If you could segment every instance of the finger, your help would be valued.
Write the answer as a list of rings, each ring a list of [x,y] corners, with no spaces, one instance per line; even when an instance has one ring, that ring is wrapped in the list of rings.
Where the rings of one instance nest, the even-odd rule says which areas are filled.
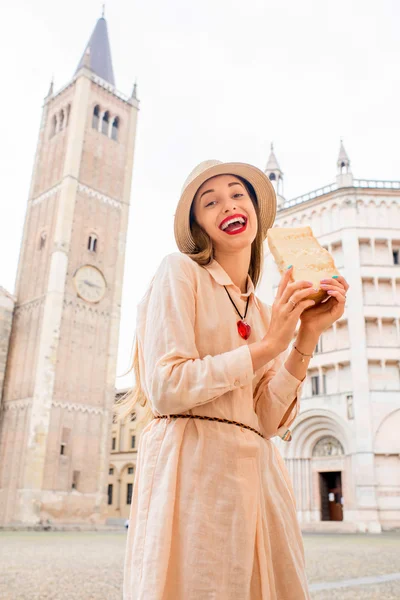
[[[293,311],[293,312],[297,314],[297,318],[298,317],[307,309],[312,307],[316,304],[314,300],[307,300],[307,299],[300,302],[299,303]]]
[[[338,302],[343,303],[347,302],[346,301],[346,296],[342,293],[338,291],[332,290],[328,290],[327,292],[330,296],[335,298]]]
[[[315,294],[316,290],[313,288],[307,288],[305,289],[299,290],[292,294],[292,295],[289,299],[287,304],[291,305],[291,301],[290,303],[289,300],[295,302],[293,303],[297,304],[304,299],[306,299],[311,295]]]
[[[277,292],[276,297],[277,301],[281,298],[283,293],[292,277],[293,267],[291,264],[282,276]]]
[[[320,284],[320,288],[325,291],[329,290],[333,290],[338,291],[344,294],[346,293],[346,291],[343,285],[336,283],[334,279],[332,283],[322,283]]]
[[[280,299],[282,303],[287,303],[289,299],[297,290],[306,289],[311,289],[314,283],[302,280],[301,280],[296,282],[288,284],[282,294]]]
[[[349,285],[345,279],[345,278],[339,275],[332,278],[323,279],[320,283],[326,283],[331,284],[336,283],[340,283],[346,291],[348,290],[350,286]]]

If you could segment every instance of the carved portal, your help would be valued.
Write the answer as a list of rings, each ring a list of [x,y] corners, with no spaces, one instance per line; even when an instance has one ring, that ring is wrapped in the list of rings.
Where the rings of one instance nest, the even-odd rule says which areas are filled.
[[[339,441],[335,438],[331,436],[327,436],[320,439],[315,445],[312,453],[313,457],[322,457],[341,456],[345,455],[343,447]]]

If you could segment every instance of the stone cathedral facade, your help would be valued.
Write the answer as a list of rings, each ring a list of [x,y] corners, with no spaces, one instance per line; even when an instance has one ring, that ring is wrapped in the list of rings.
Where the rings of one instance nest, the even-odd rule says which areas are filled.
[[[42,519],[69,522],[83,521],[96,523],[104,521],[107,509],[107,490],[109,471],[109,440],[112,424],[122,288],[138,104],[135,85],[129,98],[116,90],[106,22],[103,16],[98,21],[71,81],[55,94],[52,85],[45,99],[27,208],[14,296],[0,287],[0,526],[14,523],[33,524]]]
[[[278,211],[275,226],[286,227],[310,226],[322,245],[331,252],[338,268],[350,284],[344,316],[322,335],[309,367],[300,413],[292,429],[293,440],[286,444],[278,442],[293,482],[299,519],[303,529],[373,532],[400,527],[400,181],[356,179],[351,172],[350,161],[342,143],[337,162],[336,182],[292,200],[285,200],[283,193],[283,174],[272,150],[266,170],[278,193]],[[265,301],[272,303],[280,276],[267,248],[263,279],[258,292]]]

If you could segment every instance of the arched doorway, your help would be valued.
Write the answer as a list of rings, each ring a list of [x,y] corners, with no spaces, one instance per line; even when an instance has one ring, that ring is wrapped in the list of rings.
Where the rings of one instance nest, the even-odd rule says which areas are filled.
[[[319,486],[321,510],[321,521],[343,521],[343,501],[342,478],[342,471],[323,470],[319,472]],[[315,445],[312,452],[313,459],[319,459],[323,458],[328,460],[332,457],[344,457],[344,450],[342,445],[334,436],[324,436]],[[330,460],[325,466],[329,468]]]
[[[286,443],[279,441],[278,445],[286,464],[293,484],[299,521],[302,525],[330,521],[339,521],[346,520],[346,510],[354,504],[354,496],[352,479],[351,444],[352,437],[348,424],[340,417],[332,411],[321,409],[313,409],[300,414],[292,431],[293,438],[291,442]]]

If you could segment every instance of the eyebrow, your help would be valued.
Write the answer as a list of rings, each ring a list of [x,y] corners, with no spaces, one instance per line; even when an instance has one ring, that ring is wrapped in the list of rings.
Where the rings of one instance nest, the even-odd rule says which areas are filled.
[[[201,195],[199,199],[199,200],[205,195],[209,193],[212,193],[216,191],[214,189],[211,189],[204,191]],[[242,187],[243,187],[241,183],[237,181],[235,181],[228,184],[228,187],[231,187],[235,185],[239,185]]]

